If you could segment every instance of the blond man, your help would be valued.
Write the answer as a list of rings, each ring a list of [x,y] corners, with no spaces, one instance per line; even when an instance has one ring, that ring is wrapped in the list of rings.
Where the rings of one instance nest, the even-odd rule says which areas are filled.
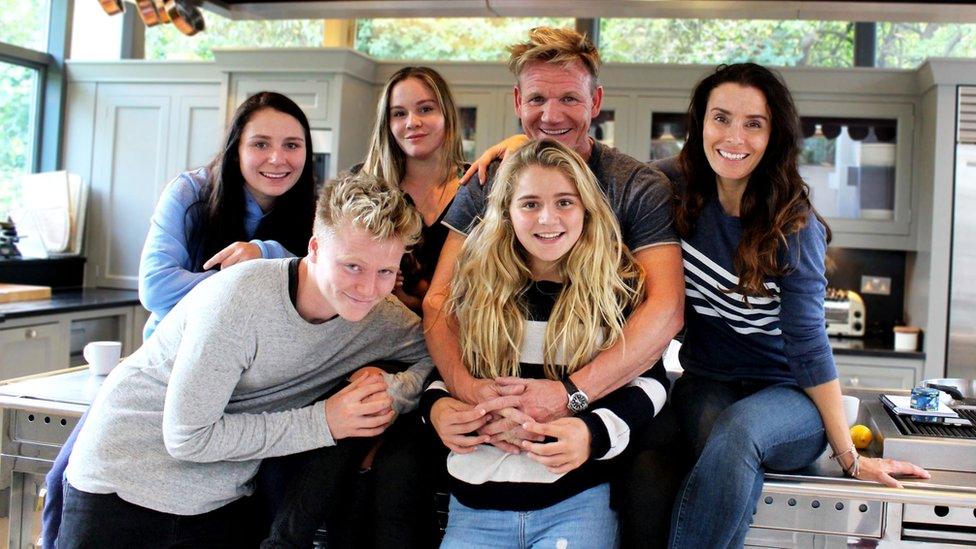
[[[68,465],[64,515],[58,547],[98,547],[237,546],[254,543],[233,538],[241,529],[240,503],[253,489],[253,479],[262,459],[336,445],[342,438],[374,436],[384,431],[398,414],[415,406],[423,380],[433,367],[426,351],[418,318],[390,295],[402,254],[418,237],[422,221],[400,192],[364,173],[327,185],[319,197],[313,234],[306,258],[251,261],[224,271],[200,284],[164,319],[151,339],[111,373],[90,410]],[[400,374],[363,374],[324,401],[307,403],[337,387],[362,364],[391,359],[411,364]]]

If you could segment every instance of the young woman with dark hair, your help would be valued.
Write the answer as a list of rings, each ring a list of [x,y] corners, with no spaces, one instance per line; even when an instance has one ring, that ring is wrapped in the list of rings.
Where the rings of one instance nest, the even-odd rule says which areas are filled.
[[[304,251],[310,236],[315,203],[310,128],[306,117],[298,105],[284,95],[272,92],[261,92],[249,98],[235,111],[220,151],[206,167],[180,174],[163,191],[151,222],[140,264],[139,289],[141,302],[152,314],[144,330],[144,337],[148,338],[159,322],[180,299],[200,282],[217,272],[214,267],[225,268],[247,259],[288,257]]]
[[[152,313],[144,329],[144,339],[148,339],[164,316],[195,286],[222,269],[243,261],[258,258],[285,258],[305,251],[312,233],[315,205],[310,128],[306,117],[299,106],[286,96],[272,92],[259,92],[243,102],[235,112],[220,151],[206,167],[182,173],[167,185],[160,197],[149,228],[140,263],[139,288],[140,301]],[[48,491],[42,518],[42,539],[44,548],[55,547],[61,521],[63,476],[78,433],[85,420],[84,416],[66,441],[46,478]]]
[[[789,90],[774,72],[751,62],[721,66],[696,86],[689,109],[689,136],[676,162],[666,162],[661,167],[675,183],[675,220],[682,242],[686,286],[685,339],[678,357],[685,371],[670,395],[683,431],[698,458],[674,506],[670,543],[672,547],[742,546],[761,490],[765,470],[796,470],[812,463],[829,444],[840,467],[851,477],[900,486],[891,475],[905,474],[928,478],[927,472],[909,463],[858,456],[852,444],[842,407],[840,386],[824,326],[825,254],[831,232],[811,204],[809,190],[796,169],[801,135],[796,108]]]

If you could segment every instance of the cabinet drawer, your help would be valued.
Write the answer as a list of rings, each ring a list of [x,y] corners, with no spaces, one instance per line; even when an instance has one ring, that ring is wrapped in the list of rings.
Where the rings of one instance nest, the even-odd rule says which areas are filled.
[[[838,378],[843,387],[869,388],[880,389],[912,389],[917,381],[915,369],[910,367],[889,366],[885,367],[865,365],[858,365],[837,363]]]
[[[60,347],[60,325],[56,323],[44,324],[4,329],[0,330],[0,379],[6,379],[53,370],[61,367],[61,358],[58,354]]]

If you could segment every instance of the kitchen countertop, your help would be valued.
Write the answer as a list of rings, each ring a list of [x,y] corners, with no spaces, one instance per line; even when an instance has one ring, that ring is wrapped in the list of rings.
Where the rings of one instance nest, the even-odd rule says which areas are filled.
[[[93,288],[82,288],[80,289],[55,291],[49,299],[16,302],[0,304],[0,325],[4,320],[25,317],[117,307],[139,305],[138,292],[133,290],[124,290]]]
[[[926,480],[902,478],[903,488],[891,488],[875,483],[846,478],[838,465],[825,452],[813,465],[802,470],[786,473],[766,473],[763,493],[805,496],[868,499],[875,499],[896,503],[910,503],[928,505],[945,505],[961,507],[976,507],[976,474],[950,471],[931,471],[932,477]],[[95,397],[104,377],[89,375],[87,366],[77,367],[0,382],[0,409],[15,409],[80,416]],[[877,398],[877,391],[847,389],[845,392],[863,399]],[[862,404],[859,421],[864,421],[863,414],[868,413]],[[867,450],[864,455],[872,455],[872,450]]]
[[[893,346],[893,337],[828,337],[830,344],[835,355],[845,355],[870,356],[888,358],[900,358],[924,360],[926,353],[919,351],[894,351]]]

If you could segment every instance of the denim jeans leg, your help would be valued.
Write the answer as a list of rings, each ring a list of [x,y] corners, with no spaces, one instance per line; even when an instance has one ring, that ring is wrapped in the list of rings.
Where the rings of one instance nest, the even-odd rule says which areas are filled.
[[[525,514],[526,547],[545,549],[565,548],[572,549],[612,549],[619,547],[620,537],[616,513],[610,507],[610,486],[605,483],[586,490],[551,506]]]
[[[448,524],[440,548],[445,549],[520,549],[524,547],[523,512],[471,508],[460,503],[455,497],[451,496],[449,506]]]
[[[764,388],[732,404],[716,420],[701,455],[686,481],[675,507],[671,536],[672,548],[711,546],[742,546],[760,490],[765,469],[790,470],[801,468],[812,463],[825,447],[826,439],[822,422],[817,408],[805,393],[797,386],[782,384]]]
[[[62,495],[65,482],[65,473],[72,450],[81,429],[86,421],[87,415],[87,410],[81,417],[60,450],[50,470],[46,476],[46,484],[47,494],[42,512],[42,525],[41,529],[43,549],[57,549],[57,540],[62,518],[63,499]]]
[[[738,383],[719,381],[686,372],[675,383],[670,399],[671,406],[674,407],[680,431],[696,458],[700,456],[714,424],[719,416],[742,396],[741,390]]]

